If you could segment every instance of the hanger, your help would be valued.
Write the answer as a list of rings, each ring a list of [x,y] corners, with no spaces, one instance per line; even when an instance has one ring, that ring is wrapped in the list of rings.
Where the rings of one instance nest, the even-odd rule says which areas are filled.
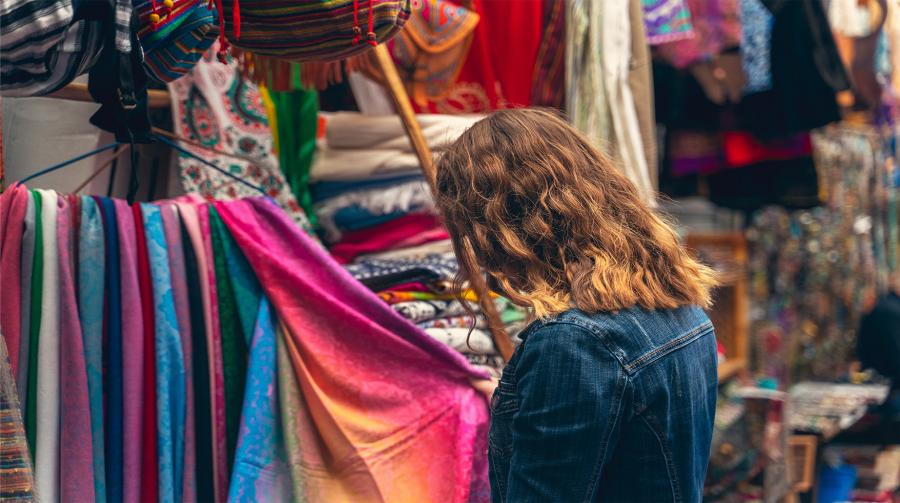
[[[158,134],[152,135],[156,141],[160,142],[216,171],[258,192],[268,198],[268,193],[261,187],[250,183],[242,178],[227,171],[185,149],[174,142]],[[77,162],[114,148],[120,145],[128,145],[118,142],[108,144],[36,172],[15,183],[15,187],[21,186],[34,179],[66,167]],[[128,204],[132,204],[137,190],[136,178],[133,178],[127,197]],[[132,173],[136,168],[134,161],[134,148],[132,148]]]

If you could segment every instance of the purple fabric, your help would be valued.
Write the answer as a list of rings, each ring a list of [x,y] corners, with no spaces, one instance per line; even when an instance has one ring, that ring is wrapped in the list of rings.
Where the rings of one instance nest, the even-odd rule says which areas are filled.
[[[181,228],[176,205],[163,203],[160,207],[167,244],[171,277],[171,285],[184,358],[186,391],[185,402],[186,423],[184,429],[183,490],[183,501],[196,501],[196,483],[195,470],[196,462],[193,385],[192,380],[192,354],[190,318]]]
[[[72,209],[67,197],[57,197],[57,243],[59,262],[60,353],[60,493],[60,501],[91,501],[95,500],[93,465],[93,453],[90,410],[85,356],[74,283],[73,255]]]
[[[141,486],[142,464],[141,460],[143,415],[143,325],[137,265],[137,247],[133,211],[126,201],[115,199],[115,204],[119,233],[122,334],[123,380],[123,498],[126,503],[139,502],[141,497]]]

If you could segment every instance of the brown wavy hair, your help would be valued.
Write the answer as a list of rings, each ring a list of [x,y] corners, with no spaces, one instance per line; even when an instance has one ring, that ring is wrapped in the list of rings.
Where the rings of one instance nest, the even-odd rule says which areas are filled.
[[[638,306],[648,309],[673,308],[686,305],[710,306],[710,290],[715,284],[714,271],[694,259],[681,244],[671,225],[642,201],[635,187],[613,164],[579,132],[552,111],[540,109],[516,109],[497,112],[476,123],[442,153],[436,167],[435,194],[461,266],[456,286],[468,283],[478,295],[482,308],[488,301],[487,286],[516,303],[528,307],[541,319],[574,307],[588,313],[607,312]]]

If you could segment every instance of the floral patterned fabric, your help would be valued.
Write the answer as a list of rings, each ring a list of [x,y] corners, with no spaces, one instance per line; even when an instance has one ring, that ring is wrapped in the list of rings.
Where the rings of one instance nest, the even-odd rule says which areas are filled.
[[[201,144],[206,150],[183,143],[182,147],[252,184],[260,187],[281,206],[302,229],[315,239],[308,219],[290,189],[278,165],[264,103],[259,89],[255,84],[241,76],[235,60],[226,65],[205,59],[200,61],[191,73],[169,84],[176,135]],[[208,199],[226,200],[259,195],[259,193],[181,153],[178,160],[182,185],[186,192],[199,194]],[[217,155],[209,149],[230,153],[253,161],[222,155]]]

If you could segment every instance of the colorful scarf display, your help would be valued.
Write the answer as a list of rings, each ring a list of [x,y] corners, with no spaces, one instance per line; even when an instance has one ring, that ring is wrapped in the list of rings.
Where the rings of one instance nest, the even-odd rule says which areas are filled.
[[[466,328],[432,324],[431,335],[413,324],[346,272],[271,199],[257,199],[209,202],[196,198],[130,205],[106,198],[76,197],[12,186],[0,196],[0,208],[26,197],[23,220],[3,234],[20,233],[18,254],[0,248],[0,269],[20,274],[20,267],[4,267],[12,258],[34,260],[29,314],[32,356],[25,384],[36,445],[35,489],[65,501],[94,501],[100,494],[126,501],[347,501],[486,502],[489,498],[486,462],[488,409],[484,398],[469,381],[488,377],[451,346],[459,346]],[[20,449],[15,458],[0,460],[3,490],[30,495],[29,463],[21,436],[17,441],[0,422],[0,442]],[[485,364],[494,356],[489,333],[479,332],[476,344]],[[7,392],[0,367],[1,406],[7,403]],[[26,232],[32,226],[36,230],[32,246]]]

